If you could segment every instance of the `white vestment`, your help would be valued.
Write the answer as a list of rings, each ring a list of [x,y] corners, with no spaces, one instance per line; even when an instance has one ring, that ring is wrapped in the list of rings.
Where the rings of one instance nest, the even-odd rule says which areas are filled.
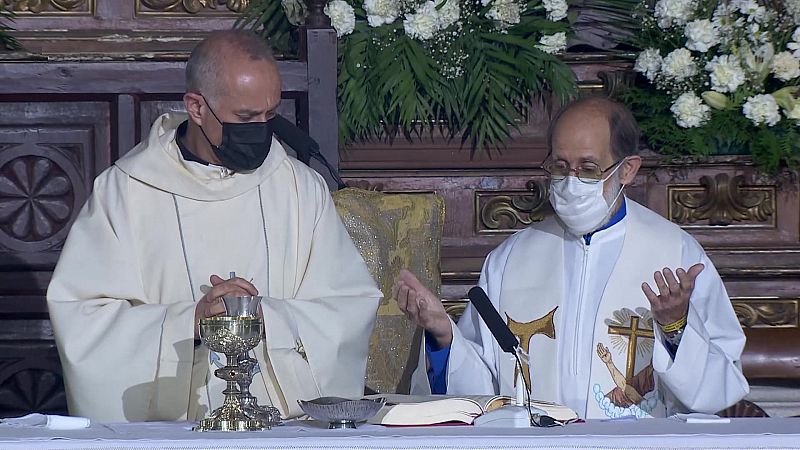
[[[592,235],[590,243],[565,231],[559,221],[552,217],[515,234],[488,255],[478,283],[530,353],[530,372],[526,376],[532,386],[532,397],[567,405],[586,418],[663,416],[674,411],[716,412],[740,400],[749,390],[738,361],[746,341],[721,279],[699,244],[679,227],[627,198],[627,214],[620,222]],[[514,394],[515,367],[513,357],[502,352],[475,309],[469,304],[457,326],[453,325],[453,337],[447,369],[447,394]],[[704,264],[689,302],[688,323],[674,359],[669,352],[659,328],[653,325],[649,302],[640,287],[646,281],[657,291],[652,274],[668,266],[673,272],[679,267],[686,269],[698,262]],[[412,379],[412,393],[426,393],[430,391],[424,354]],[[601,357],[600,346],[608,349],[612,358],[607,364]]]
[[[219,356],[194,343],[194,307],[208,289],[211,274],[227,278],[230,271],[252,282],[264,298],[262,304],[267,339],[254,351],[260,368],[251,388],[262,404],[274,404],[286,418],[301,415],[297,400],[327,396],[360,397],[363,393],[368,345],[381,295],[364,262],[341,223],[322,176],[287,155],[281,145],[273,139],[269,155],[261,167],[250,173],[232,173],[221,167],[184,161],[175,140],[176,128],[187,116],[168,113],[156,121],[148,138],[95,179],[93,193],[73,225],[50,284],[47,299],[64,374],[70,413],[102,421],[195,420],[221,405],[223,382],[212,375]]]

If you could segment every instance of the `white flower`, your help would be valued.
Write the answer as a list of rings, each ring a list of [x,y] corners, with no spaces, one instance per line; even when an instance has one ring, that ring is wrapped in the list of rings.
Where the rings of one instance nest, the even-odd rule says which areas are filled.
[[[547,12],[547,16],[548,20],[555,22],[563,19],[567,17],[568,5],[565,0],[543,0],[544,7]]]
[[[766,124],[772,126],[778,123],[781,119],[778,105],[773,96],[766,94],[758,94],[747,99],[743,107],[743,114],[756,125]]]
[[[771,72],[779,79],[783,81],[788,81],[800,76],[800,61],[792,55],[792,53],[785,51],[777,54],[773,57],[771,67]]]
[[[686,25],[684,33],[688,40],[686,46],[688,49],[699,52],[704,53],[719,43],[719,33],[717,27],[708,19],[690,21]]]
[[[765,7],[758,4],[758,2],[754,0],[733,0],[731,3],[732,10],[737,10],[748,17],[747,22],[754,22],[752,21],[761,22],[765,17],[767,12]]]
[[[307,15],[307,13],[304,2],[300,0],[281,0],[282,6],[285,12],[288,21],[295,26],[303,24]]]
[[[646,76],[648,80],[652,82],[655,78],[661,67],[663,60],[658,50],[653,48],[648,48],[639,54],[634,67],[635,71],[642,73]]]
[[[694,92],[687,92],[680,95],[670,107],[670,111],[675,115],[677,124],[684,128],[691,128],[703,126],[709,120],[710,114],[710,107],[704,103]]]
[[[396,0],[365,0],[363,4],[367,17],[368,24],[372,27],[378,27],[385,24],[389,24],[395,21],[398,17],[400,13],[398,1]]]
[[[695,75],[697,72],[697,67],[694,59],[688,49],[684,48],[679,48],[668,54],[664,59],[662,65],[662,70],[665,76],[675,80],[680,81]]]
[[[658,0],[655,6],[655,14],[659,27],[666,29],[674,25],[681,26],[687,23],[691,19],[696,6],[696,0]]]
[[[520,17],[523,7],[521,4],[514,0],[494,0],[490,9],[485,15],[489,18],[495,20],[499,23],[500,28],[504,28],[510,25],[516,24],[520,22]]]
[[[445,29],[459,20],[461,12],[459,2],[458,0],[445,0],[445,4],[441,5],[438,11],[439,19],[439,29]]]
[[[800,25],[800,0],[784,0],[783,5],[786,10],[792,18],[795,25]]]
[[[790,50],[793,50],[793,56],[800,58],[800,26],[794,30],[792,37],[793,42],[788,43],[786,47]]]
[[[720,56],[715,56],[711,61],[706,64],[705,69],[711,73],[710,78],[711,78],[712,90],[723,93],[730,92],[735,92],[737,88],[743,84],[745,80],[745,73],[737,59],[731,55],[724,55]]]
[[[338,37],[344,36],[353,32],[355,24],[355,16],[353,7],[344,0],[331,0],[324,8],[324,12],[331,20],[332,25],[336,31]]]
[[[411,37],[424,40],[431,39],[439,28],[439,17],[436,5],[433,1],[428,1],[418,7],[415,14],[407,14],[403,23],[406,34]]]
[[[545,35],[539,40],[540,45],[536,45],[536,47],[546,53],[553,54],[565,52],[567,43],[566,37],[566,33],[561,32],[550,35]]]

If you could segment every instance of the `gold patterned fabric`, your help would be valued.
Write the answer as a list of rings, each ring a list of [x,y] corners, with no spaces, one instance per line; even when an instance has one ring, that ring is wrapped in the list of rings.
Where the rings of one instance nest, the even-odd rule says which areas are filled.
[[[392,285],[401,268],[408,268],[430,289],[438,295],[441,287],[440,270],[440,247],[444,217],[444,204],[442,198],[435,194],[390,194],[351,188],[346,188],[332,194],[338,213],[384,296],[379,308],[375,329],[371,338],[366,381],[367,388],[382,393],[408,392],[410,375],[416,365],[420,333],[413,324],[404,317],[392,295]]]

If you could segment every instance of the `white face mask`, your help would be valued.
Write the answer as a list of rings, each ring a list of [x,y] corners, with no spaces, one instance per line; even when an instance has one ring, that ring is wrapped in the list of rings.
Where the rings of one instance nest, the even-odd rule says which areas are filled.
[[[616,171],[622,164],[620,163],[610,174],[599,182],[591,184],[582,182],[576,177],[571,175],[560,181],[551,181],[549,200],[559,218],[571,233],[580,236],[587,234],[595,230],[607,221],[612,207],[622,193],[624,186],[620,186],[619,190],[610,202],[603,196],[603,188],[605,183]]]

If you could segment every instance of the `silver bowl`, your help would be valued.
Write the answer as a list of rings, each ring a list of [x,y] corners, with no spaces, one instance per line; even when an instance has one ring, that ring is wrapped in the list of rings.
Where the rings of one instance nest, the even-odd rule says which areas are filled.
[[[299,405],[304,412],[313,419],[329,423],[329,429],[346,428],[356,428],[356,423],[365,421],[373,416],[383,407],[385,402],[383,398],[371,400],[370,399],[354,400],[336,397],[321,397],[316,399],[307,401],[302,400],[298,400]]]

